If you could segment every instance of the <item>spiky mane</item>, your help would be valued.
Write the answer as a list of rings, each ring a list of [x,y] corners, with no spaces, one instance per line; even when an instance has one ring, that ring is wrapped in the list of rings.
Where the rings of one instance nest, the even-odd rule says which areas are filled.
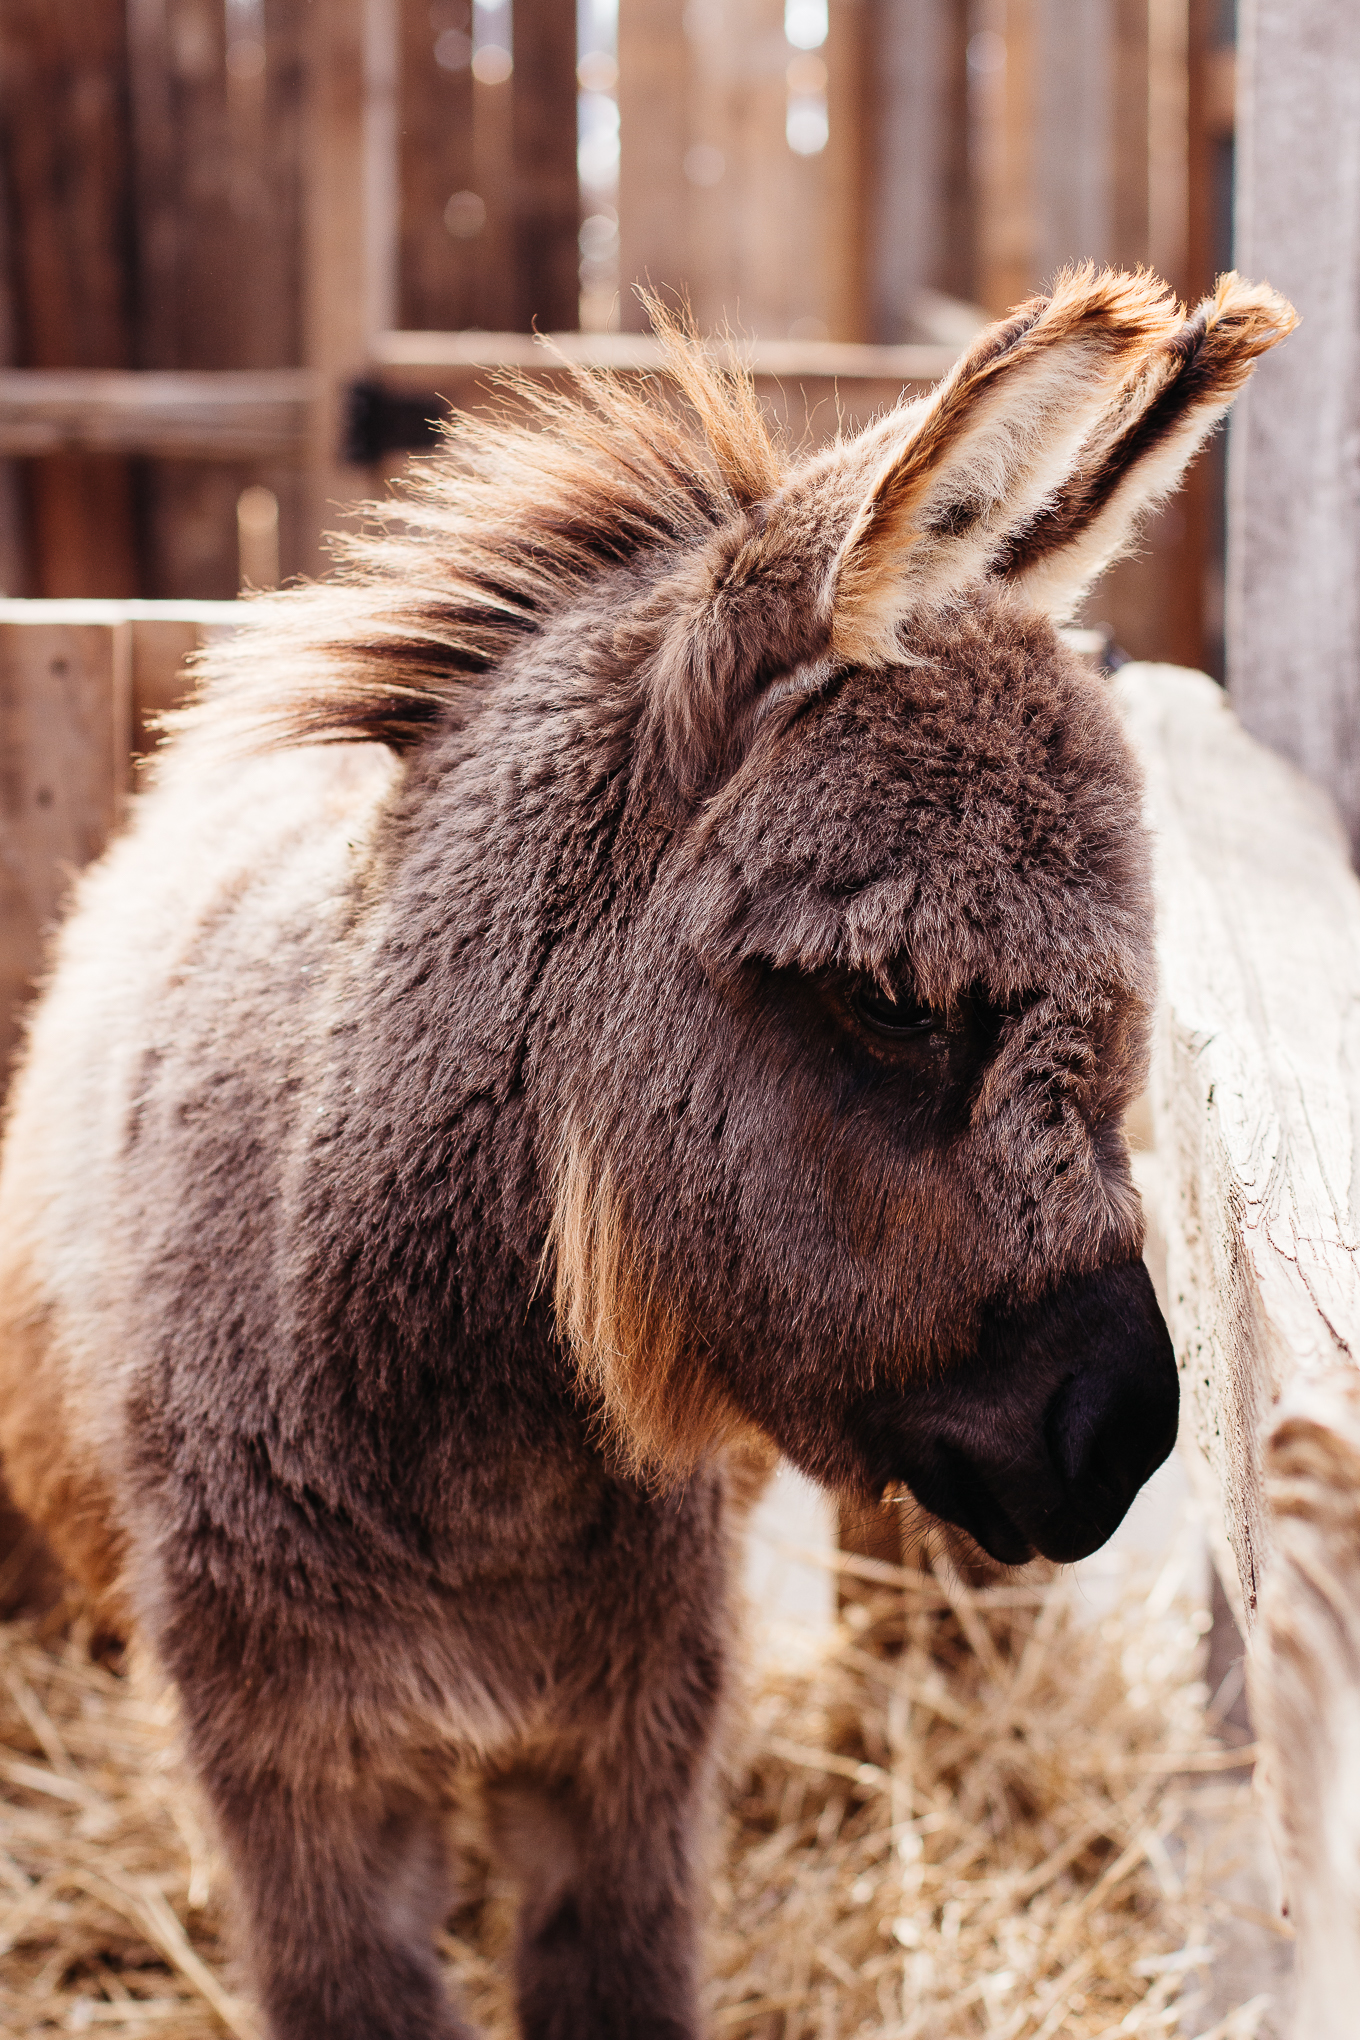
[[[366,506],[365,529],[335,541],[336,571],[324,581],[253,598],[241,628],[199,657],[199,698],[188,719],[249,747],[325,742],[381,742],[399,749],[415,743],[452,700],[609,565],[690,546],[779,485],[783,472],[746,372],[715,365],[688,331],[652,304],[684,412],[651,386],[611,372],[572,367],[566,389],[548,389],[523,376],[501,377],[508,402],[496,416],[459,418],[435,456],[414,466],[389,499]]]

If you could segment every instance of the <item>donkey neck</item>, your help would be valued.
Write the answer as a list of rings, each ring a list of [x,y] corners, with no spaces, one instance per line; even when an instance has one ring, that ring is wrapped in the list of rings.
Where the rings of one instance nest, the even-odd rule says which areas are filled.
[[[566,620],[486,681],[480,701],[417,749],[387,812],[336,1002],[328,1139],[315,1143],[316,1195],[324,1200],[330,1239],[328,1313],[346,1343],[386,1372],[402,1347],[422,1365],[454,1370],[474,1393],[525,1395],[527,1356],[550,1398],[561,1397],[566,1374],[538,1281],[573,1033],[600,997],[611,922],[626,917],[656,855],[654,804],[637,761],[638,684],[624,675],[587,669],[602,632]]]

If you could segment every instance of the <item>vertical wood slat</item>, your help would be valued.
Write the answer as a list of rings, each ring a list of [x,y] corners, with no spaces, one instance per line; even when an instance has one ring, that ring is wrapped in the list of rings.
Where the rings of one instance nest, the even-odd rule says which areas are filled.
[[[395,308],[396,206],[395,92],[399,43],[395,0],[329,0],[311,10],[308,24],[304,265],[304,339],[307,364],[317,372],[318,388],[312,409],[308,481],[309,566],[315,571],[325,563],[324,536],[373,485],[372,473],[345,458],[347,388],[369,363],[373,334],[391,327]]]
[[[1242,12],[1238,68],[1237,262],[1249,275],[1269,277],[1302,314],[1299,330],[1261,365],[1233,420],[1229,460],[1228,685],[1246,727],[1297,763],[1334,797],[1360,857],[1360,309],[1360,45],[1353,6],[1341,0],[1248,0]]]
[[[155,748],[154,718],[182,702],[191,687],[184,660],[205,641],[235,627],[234,603],[161,604],[99,600],[44,601],[0,600],[0,1095],[35,978],[42,967],[44,943],[76,872],[100,853],[120,817],[136,759]]]
[[[691,129],[689,52],[679,9],[672,0],[619,0],[618,44],[621,153],[619,198],[621,299],[620,322],[625,331],[645,331],[646,319],[631,287],[639,280],[658,286],[680,281],[688,271],[689,199],[684,167]]]
[[[428,0],[401,0],[400,243],[399,321],[404,329],[420,331],[454,330],[486,323],[477,316],[476,276],[479,235],[473,216],[455,214],[453,231],[444,219],[450,199],[463,192],[484,198],[475,185],[472,124],[471,9],[434,16]],[[441,65],[434,52],[440,46],[448,61]]]
[[[866,266],[866,331],[872,340],[894,344],[912,338],[918,293],[930,289],[964,300],[975,297],[972,209],[967,146],[967,70],[968,10],[962,0],[868,0],[865,6]]]
[[[131,627],[127,621],[13,623],[4,618],[10,604],[0,604],[0,1081],[16,1046],[21,1012],[42,964],[44,934],[56,917],[73,873],[97,855],[115,824],[126,789],[132,736]]]
[[[298,365],[301,358],[301,158],[302,40],[307,0],[247,0],[247,4],[205,9],[195,0],[127,0],[137,211],[137,365],[152,369],[274,368]],[[144,479],[144,587],[151,596],[233,596],[239,582],[235,503],[247,484],[266,484],[281,502],[281,570],[287,575],[301,567],[299,478],[288,470],[254,463],[152,462]]]
[[[577,175],[576,11],[557,0],[513,0],[512,144],[514,167],[514,294],[512,330],[573,330],[579,325],[578,241],[580,202]]]
[[[13,227],[12,274],[18,307],[16,356],[19,364],[38,367],[129,367],[132,362],[131,308],[129,304],[131,201],[123,0],[9,0],[0,13],[0,147]],[[29,463],[23,478],[31,528],[34,584],[46,594],[134,594],[139,583],[131,479],[125,460],[97,455],[60,455]]]

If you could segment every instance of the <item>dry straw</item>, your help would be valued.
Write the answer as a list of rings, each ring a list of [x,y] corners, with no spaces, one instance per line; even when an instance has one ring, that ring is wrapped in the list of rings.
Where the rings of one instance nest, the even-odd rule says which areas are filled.
[[[1080,1616],[1069,1579],[1025,1576],[971,1591],[948,1571],[901,1570],[846,1556],[832,1560],[857,1594],[828,1640],[762,1657],[751,1677],[745,1746],[735,1758],[708,1926],[708,2008],[714,2040],[1071,2040],[1197,2032],[1191,2007],[1210,1917],[1187,1809],[1214,1771],[1238,1795],[1243,1752],[1225,1751],[1207,1735],[1197,1675],[1203,1623],[1166,1586],[1126,1597],[1099,1623]],[[224,1876],[175,1755],[174,1705],[144,1672],[121,1676],[91,1660],[79,1622],[0,1629],[0,2029],[16,2035],[84,2031],[175,2040],[258,2031],[227,1948]],[[467,1874],[441,1948],[469,2009],[494,2040],[515,2034],[505,1973],[514,1899],[481,1851],[475,1806],[459,1815]],[[1223,2040],[1249,2040],[1258,2023],[1253,2006],[1211,2030]]]

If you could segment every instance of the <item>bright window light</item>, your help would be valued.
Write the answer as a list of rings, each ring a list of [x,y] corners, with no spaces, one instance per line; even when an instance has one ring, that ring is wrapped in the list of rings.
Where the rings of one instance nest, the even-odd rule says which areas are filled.
[[[826,148],[829,137],[829,122],[827,102],[823,96],[791,96],[788,101],[786,123],[786,139],[791,150],[803,156],[817,155]]]
[[[814,49],[826,41],[829,29],[828,0],[785,0],[785,34],[788,42],[797,48],[807,50]]]

